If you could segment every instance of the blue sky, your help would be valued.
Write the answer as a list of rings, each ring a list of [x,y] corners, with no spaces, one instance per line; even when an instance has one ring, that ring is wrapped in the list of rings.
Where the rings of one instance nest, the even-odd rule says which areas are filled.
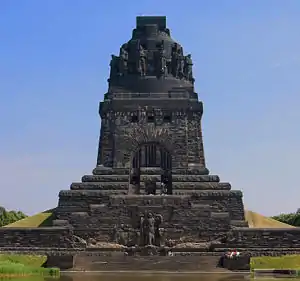
[[[69,189],[71,181],[80,181],[82,175],[91,173],[96,164],[97,145],[100,128],[98,105],[107,89],[110,55],[117,53],[120,45],[129,40],[137,15],[165,15],[173,38],[183,44],[185,53],[191,53],[195,64],[196,90],[204,104],[203,131],[207,165],[212,174],[220,174],[222,181],[231,181],[233,189],[243,189],[246,208],[268,215],[293,211],[300,207],[299,199],[300,189],[299,185],[300,133],[299,129],[300,113],[298,109],[300,104],[300,49],[299,26],[300,0],[238,0],[152,1],[48,0],[34,0],[20,1],[0,0],[0,173],[1,205],[10,209],[18,209],[31,214],[56,206],[60,189]]]

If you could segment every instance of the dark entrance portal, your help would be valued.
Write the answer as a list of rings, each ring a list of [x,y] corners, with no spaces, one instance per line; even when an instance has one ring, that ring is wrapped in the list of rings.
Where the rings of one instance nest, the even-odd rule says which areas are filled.
[[[158,143],[146,143],[141,145],[135,153],[132,159],[131,173],[130,180],[130,184],[135,187],[135,193],[139,193],[140,179],[140,168],[146,167],[150,168],[161,168],[160,182],[166,186],[167,194],[172,194],[172,160],[171,155],[167,149]],[[154,183],[151,182],[147,184],[152,187],[151,194],[156,194],[155,187],[153,187]]]

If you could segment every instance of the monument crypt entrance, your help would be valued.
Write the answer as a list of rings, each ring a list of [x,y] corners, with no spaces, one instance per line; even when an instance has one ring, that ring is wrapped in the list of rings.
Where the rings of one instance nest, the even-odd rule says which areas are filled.
[[[140,145],[138,148],[133,154],[130,171],[130,189],[133,193],[138,194],[150,194],[155,195],[159,193],[162,194],[172,194],[172,158],[170,152],[162,145],[156,142],[150,142]],[[147,168],[157,171],[158,176],[156,175],[143,175],[143,171],[147,171]],[[140,187],[144,187],[143,191]]]

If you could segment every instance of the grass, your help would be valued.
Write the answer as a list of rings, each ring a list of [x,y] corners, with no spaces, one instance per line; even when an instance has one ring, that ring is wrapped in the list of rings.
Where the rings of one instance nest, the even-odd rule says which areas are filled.
[[[51,226],[54,218],[53,211],[53,209],[52,209],[37,214],[23,219],[10,224],[3,227],[16,227],[25,228],[40,227],[44,227]]]
[[[267,256],[259,257],[255,257],[251,258],[251,269],[294,269],[299,270],[300,268],[300,255],[284,255],[286,256],[273,257]]]
[[[59,269],[55,268],[44,268],[42,267],[45,262],[47,258],[46,256],[32,255],[12,255],[0,254],[0,277],[13,276],[30,276],[34,275],[43,276],[47,276],[58,277],[60,273]]]
[[[270,218],[268,217],[263,216],[257,213],[251,211],[245,210],[245,218],[248,223],[250,228],[294,228],[294,226],[289,225]]]

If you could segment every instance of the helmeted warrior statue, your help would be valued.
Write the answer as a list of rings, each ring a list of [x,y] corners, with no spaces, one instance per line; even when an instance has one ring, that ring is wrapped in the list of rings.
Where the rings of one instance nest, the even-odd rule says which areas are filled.
[[[111,63],[111,79],[109,79],[109,92],[120,92],[124,93],[129,92],[141,93],[145,92],[158,93],[165,93],[172,92],[174,88],[186,89],[188,91],[193,91],[194,80],[192,76],[192,64],[189,56],[185,57],[183,53],[183,49],[181,45],[173,40],[170,35],[170,30],[166,28],[164,20],[154,17],[155,18],[148,17],[144,23],[142,18],[138,18],[137,26],[132,33],[132,38],[121,46],[118,58],[114,57]]]
[[[119,75],[119,57],[115,56],[116,55],[111,55],[110,68],[110,78],[111,78],[115,77]]]
[[[192,64],[191,54],[187,54],[189,55],[185,56],[184,67],[184,76],[188,81],[192,81],[193,79],[192,69],[193,63]]]
[[[119,71],[121,75],[125,75],[127,73],[128,69],[128,57],[127,44],[125,44],[120,48],[119,63]]]
[[[140,75],[141,76],[145,76],[146,74],[146,51],[140,43],[139,41],[138,44],[138,51],[137,49],[138,54],[137,67],[137,71]]]

